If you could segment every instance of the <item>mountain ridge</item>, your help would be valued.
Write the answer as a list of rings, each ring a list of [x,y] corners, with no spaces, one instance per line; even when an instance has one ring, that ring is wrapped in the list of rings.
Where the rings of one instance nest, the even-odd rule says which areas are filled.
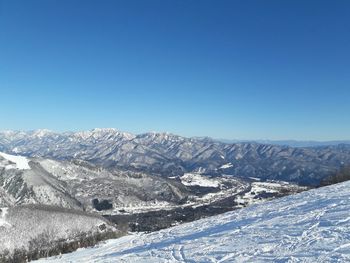
[[[0,151],[32,157],[39,157],[62,160],[81,159],[105,167],[115,167],[129,169],[158,174],[168,177],[173,176],[180,176],[187,172],[198,172],[213,175],[220,175],[224,174],[242,177],[257,177],[264,180],[281,180],[310,185],[318,185],[323,178],[350,164],[350,145],[344,144],[319,147],[291,147],[253,142],[223,143],[210,138],[188,138],[169,133],[160,133],[152,132],[135,135],[110,128],[98,128],[88,131],[59,133],[46,130],[39,130],[26,132],[20,131],[12,131],[0,132]]]
[[[242,143],[253,143],[266,144],[286,146],[295,147],[310,147],[327,146],[343,144],[350,144],[350,140],[313,140],[283,139],[275,139],[277,140],[269,139],[232,139],[220,138],[205,136],[189,136],[177,135],[171,132],[159,132],[153,131],[138,133],[132,133],[120,130],[116,128],[94,128],[89,130],[71,131],[61,131],[61,132],[48,129],[20,130],[0,130],[0,134],[14,134],[19,133],[32,134],[37,136],[41,136],[49,134],[65,134],[88,135],[94,133],[102,132],[107,133],[107,132],[123,134],[127,137],[133,138],[139,135],[154,134],[158,134],[171,135],[190,139],[207,140],[215,141],[229,144]]]

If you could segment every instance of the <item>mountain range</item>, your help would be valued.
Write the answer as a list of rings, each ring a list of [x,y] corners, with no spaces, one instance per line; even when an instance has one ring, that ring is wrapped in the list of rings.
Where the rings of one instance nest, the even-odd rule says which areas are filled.
[[[224,175],[247,178],[253,177],[265,180],[279,180],[293,182],[300,184],[317,186],[321,180],[345,166],[350,165],[350,145],[345,144],[311,147],[294,147],[252,142],[224,143],[208,138],[189,138],[167,133],[147,133],[136,135],[108,128],[109,129],[95,129],[88,131],[59,133],[46,130],[38,130],[26,132],[22,131],[8,131],[0,132],[0,151],[12,154],[16,154],[31,157],[40,157],[59,160],[65,160],[80,159],[107,168],[115,168],[149,173],[165,177],[180,176],[188,172],[192,172],[217,176]]]
[[[326,141],[306,140],[235,140],[221,139],[217,139],[217,141],[220,141],[226,143],[231,143],[250,142],[254,142],[264,144],[268,144],[285,146],[296,147],[312,147],[325,146],[329,146],[343,144],[350,144],[350,140],[338,140]]]

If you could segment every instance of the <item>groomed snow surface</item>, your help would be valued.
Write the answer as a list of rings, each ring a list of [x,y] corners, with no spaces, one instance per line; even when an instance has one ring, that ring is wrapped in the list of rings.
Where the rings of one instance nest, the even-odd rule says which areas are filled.
[[[191,262],[330,262],[350,262],[350,182],[340,184],[313,190],[263,203],[239,210],[181,225],[154,233],[132,235],[109,241],[94,248],[82,249],[70,254],[44,260],[50,262]]]

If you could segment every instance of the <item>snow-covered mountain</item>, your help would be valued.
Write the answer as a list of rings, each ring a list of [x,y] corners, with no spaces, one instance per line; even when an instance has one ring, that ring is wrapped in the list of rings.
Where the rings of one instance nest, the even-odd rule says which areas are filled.
[[[221,139],[217,139],[215,140],[220,141],[226,143],[234,143],[249,142],[253,142],[263,144],[279,145],[283,146],[298,147],[319,147],[330,146],[334,146],[342,144],[350,144],[350,140],[343,140],[323,141],[303,140],[237,140]]]
[[[169,178],[151,175],[143,172],[115,169],[108,169],[80,160],[60,161],[47,159],[8,155],[0,152],[0,207],[13,207],[31,204],[47,205],[102,214],[117,224],[124,221],[124,227],[136,231],[146,231],[159,229],[183,222],[191,221],[202,217],[221,213],[246,206],[250,204],[264,200],[304,191],[306,188],[283,182],[262,182],[251,180],[244,180],[229,176],[211,176],[194,173],[187,173],[180,177]],[[152,218],[158,215],[166,216],[166,220],[158,221]],[[137,226],[140,221],[150,221],[146,227]]]
[[[39,204],[79,210],[99,212],[106,214],[115,214],[121,211],[131,213],[150,210],[171,209],[178,207],[187,207],[205,205],[238,195],[240,197],[249,192],[258,182],[245,181],[231,177],[213,177],[188,173],[180,177],[171,178],[155,176],[140,172],[116,169],[106,169],[80,160],[60,161],[47,159],[18,156],[0,153],[0,204],[4,207],[10,207],[28,204]],[[304,190],[303,188],[287,184],[277,183],[267,183],[267,187],[262,190],[269,193],[269,187],[273,187],[275,193],[272,197]],[[250,198],[260,198],[261,194],[258,190]],[[235,203],[232,201],[232,208]]]
[[[130,170],[160,174],[167,177],[171,176],[182,175],[187,172],[199,172],[214,175],[226,174],[243,177],[256,177],[265,180],[281,180],[295,182],[303,184],[316,185],[324,178],[335,172],[342,167],[350,164],[350,146],[345,144],[333,146],[309,148],[295,148],[284,146],[254,143],[236,143],[232,144],[219,142],[208,138],[187,138],[167,133],[148,133],[137,135],[121,132],[115,129],[95,129],[90,131],[71,133],[58,133],[46,130],[40,130],[28,132],[16,131],[6,131],[0,133],[0,151],[32,157],[41,157],[62,160],[81,159],[106,167],[117,167]]]
[[[111,206],[114,210],[129,207],[135,207],[176,205],[182,202],[191,195],[191,189],[182,184],[181,181],[154,176],[139,172],[116,170],[107,170],[80,160],[64,161],[58,161],[40,158],[32,158],[5,154],[0,152],[0,203],[4,206],[13,206],[27,204],[42,204],[74,209],[96,211],[98,206],[96,202],[102,202],[107,206]]]
[[[73,253],[46,259],[41,259],[40,262],[131,262],[311,262],[350,262],[350,238],[349,234],[350,224],[349,212],[350,208],[350,181],[339,184],[316,189],[235,211],[185,224],[148,234],[139,233],[108,241],[93,248],[82,249]]]

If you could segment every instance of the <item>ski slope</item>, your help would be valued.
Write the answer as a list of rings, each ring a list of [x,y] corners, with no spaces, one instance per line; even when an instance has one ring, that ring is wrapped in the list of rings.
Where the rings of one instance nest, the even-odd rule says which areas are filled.
[[[154,233],[132,235],[109,241],[94,248],[82,249],[75,252],[57,257],[41,260],[41,262],[178,262],[350,262],[350,182],[317,189],[263,203],[239,210],[181,225]]]

